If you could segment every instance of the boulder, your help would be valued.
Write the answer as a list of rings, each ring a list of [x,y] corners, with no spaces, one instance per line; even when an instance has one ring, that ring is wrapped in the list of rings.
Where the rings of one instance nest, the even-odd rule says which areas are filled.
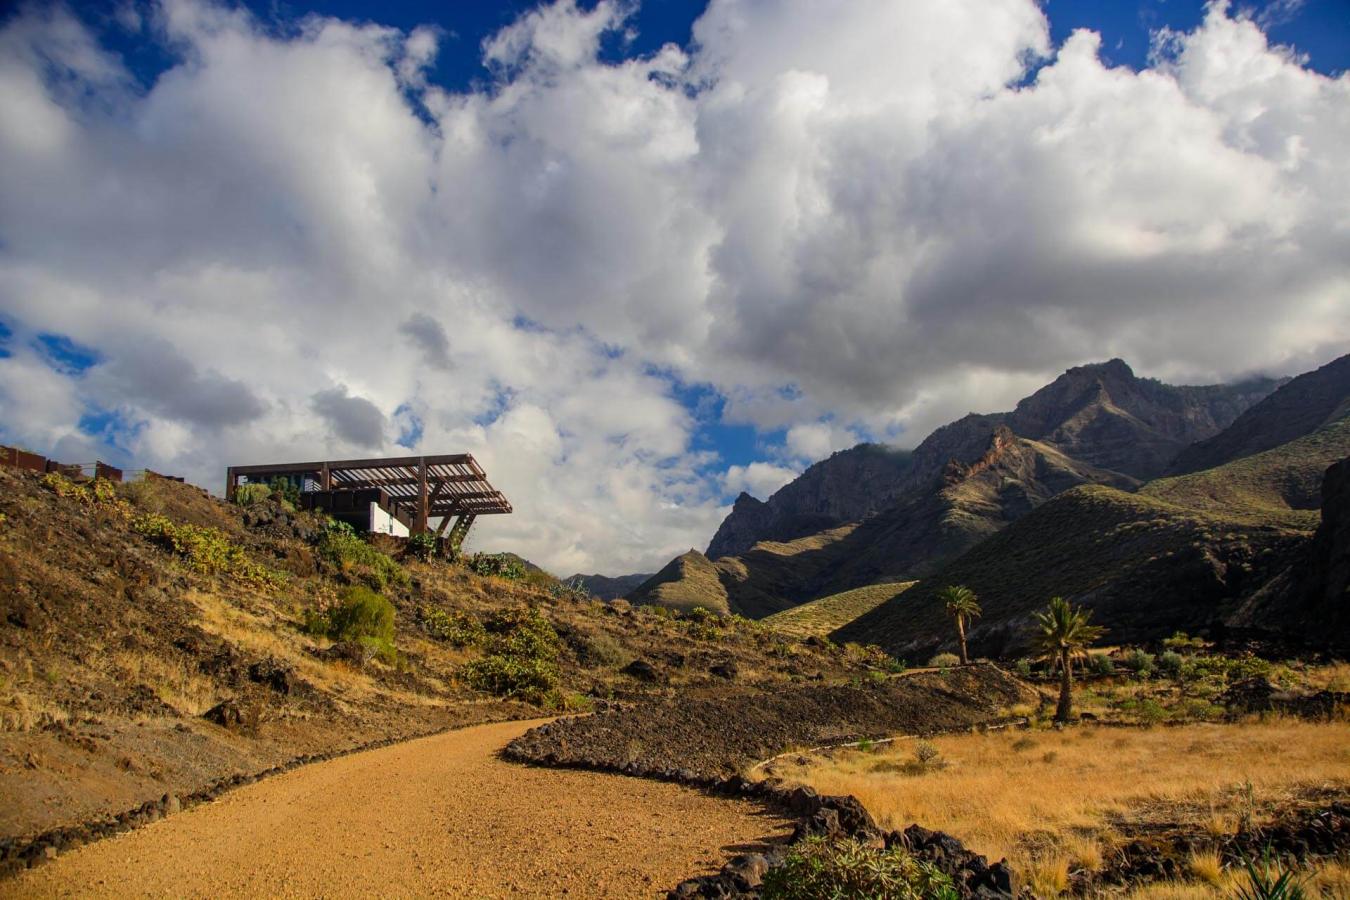
[[[660,681],[659,672],[651,663],[641,659],[637,659],[630,663],[622,669],[621,673],[629,676],[637,680],[653,683]]]
[[[237,704],[231,700],[225,700],[205,712],[202,718],[228,729],[236,729],[242,726],[243,720],[243,715]]]

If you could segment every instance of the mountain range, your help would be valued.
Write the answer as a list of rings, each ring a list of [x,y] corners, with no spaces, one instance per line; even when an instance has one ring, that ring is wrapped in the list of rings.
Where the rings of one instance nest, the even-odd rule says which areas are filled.
[[[1246,601],[1268,611],[1281,604],[1252,600],[1317,529],[1323,476],[1327,466],[1350,453],[1350,356],[1291,380],[1260,378],[1227,385],[1175,386],[1137,376],[1121,359],[1073,368],[1005,413],[971,414],[936,430],[910,452],[865,443],[822,460],[763,502],[742,493],[704,554],[691,549],[628,594],[631,600],[686,608],[696,606],[761,618],[813,600],[868,585],[919,579],[921,584],[839,628],[838,639],[877,643],[912,657],[944,644],[947,636],[930,608],[938,585],[959,582],[1000,599],[972,633],[976,646],[992,653],[1017,648],[1011,637],[1052,590],[1102,607],[1104,615],[1136,621],[1122,630],[1122,639],[1166,628],[1211,626]]]

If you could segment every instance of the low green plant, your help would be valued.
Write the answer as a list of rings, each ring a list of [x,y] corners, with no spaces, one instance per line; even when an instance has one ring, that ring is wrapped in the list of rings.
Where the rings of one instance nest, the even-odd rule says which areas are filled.
[[[1242,861],[1246,881],[1235,888],[1233,896],[1238,900],[1304,900],[1308,896],[1296,871],[1285,867],[1277,860],[1273,859],[1269,847],[1266,847],[1260,864],[1243,854]]]
[[[943,669],[951,668],[960,665],[960,659],[956,654],[950,653],[939,653],[930,659],[928,665],[931,667],[935,667]]]
[[[1137,677],[1147,678],[1154,672],[1156,665],[1154,656],[1141,649],[1135,649],[1127,655],[1125,664]]]
[[[1184,659],[1181,654],[1173,650],[1167,650],[1158,656],[1157,661],[1158,670],[1167,677],[1175,678],[1181,675],[1184,663]]]
[[[234,495],[234,501],[238,506],[248,507],[268,500],[273,492],[270,486],[260,483],[247,483],[236,487]]]
[[[1089,655],[1088,662],[1089,669],[1095,674],[1101,676],[1111,676],[1115,674],[1115,666],[1113,661],[1109,655],[1105,653],[1095,653]]]
[[[557,706],[560,675],[557,663],[559,639],[552,625],[535,608],[498,610],[483,623],[487,635],[484,656],[467,664],[461,669],[465,680],[475,689],[537,705]]]
[[[433,532],[423,531],[409,537],[406,545],[408,553],[419,560],[427,560],[435,553],[437,545],[437,538]]]
[[[471,614],[461,611],[448,612],[440,607],[424,604],[418,608],[418,617],[428,635],[437,640],[443,641],[455,647],[477,646],[483,644],[486,640],[487,633],[481,622]]]
[[[132,524],[133,530],[186,559],[194,570],[204,573],[220,573],[257,586],[273,586],[285,580],[282,574],[252,561],[243,549],[231,542],[227,534],[217,529],[189,524],[177,524],[163,515],[148,514],[137,517]]]
[[[524,579],[526,573],[525,567],[520,560],[507,554],[495,554],[477,553],[464,558],[464,565],[473,573],[480,576],[491,576],[514,580]]]
[[[350,585],[340,595],[337,602],[325,608],[310,610],[306,617],[305,630],[316,636],[326,637],[331,640],[358,642],[369,648],[386,663],[394,664],[399,658],[394,642],[395,609],[387,598],[363,585]]]
[[[1019,658],[1014,665],[1014,670],[1019,677],[1028,678],[1032,676],[1032,665],[1030,660],[1026,658]]]
[[[569,582],[555,580],[548,584],[547,591],[553,599],[562,600],[585,601],[591,599],[591,593],[584,585],[579,577]]]
[[[900,846],[878,851],[854,839],[832,840],[817,835],[795,844],[781,864],[770,869],[764,878],[761,896],[766,900],[955,900],[959,895],[951,878],[931,864],[918,860]]]
[[[320,556],[337,566],[343,572],[360,578],[377,591],[385,589],[390,584],[401,587],[408,587],[409,578],[406,572],[396,561],[361,538],[349,524],[330,519],[321,530],[317,545]]]
[[[1202,638],[1190,636],[1183,631],[1178,631],[1162,642],[1165,649],[1175,651],[1179,653],[1197,652],[1205,649],[1206,643]]]

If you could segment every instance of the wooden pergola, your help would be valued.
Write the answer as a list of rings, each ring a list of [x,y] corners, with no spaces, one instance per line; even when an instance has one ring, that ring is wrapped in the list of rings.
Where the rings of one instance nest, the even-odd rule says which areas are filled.
[[[314,490],[333,491],[378,489],[386,493],[393,508],[408,513],[412,534],[427,532],[430,519],[441,519],[435,533],[440,538],[450,528],[449,543],[457,550],[477,515],[510,514],[513,508],[504,495],[490,484],[482,467],[468,454],[233,466],[227,469],[226,497],[232,501],[241,479],[265,482],[278,477],[314,482]]]

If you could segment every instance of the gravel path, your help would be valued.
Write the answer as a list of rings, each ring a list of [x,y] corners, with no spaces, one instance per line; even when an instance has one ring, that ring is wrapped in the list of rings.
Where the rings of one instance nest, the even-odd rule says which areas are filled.
[[[226,794],[221,798],[133,832],[87,846],[0,885],[0,898],[78,896],[237,897],[387,896],[636,898],[659,896],[686,877],[711,871],[742,846],[785,836],[786,823],[751,803],[714,798],[676,785],[593,772],[531,768],[500,760],[495,752],[538,721],[477,726],[305,767]]]

